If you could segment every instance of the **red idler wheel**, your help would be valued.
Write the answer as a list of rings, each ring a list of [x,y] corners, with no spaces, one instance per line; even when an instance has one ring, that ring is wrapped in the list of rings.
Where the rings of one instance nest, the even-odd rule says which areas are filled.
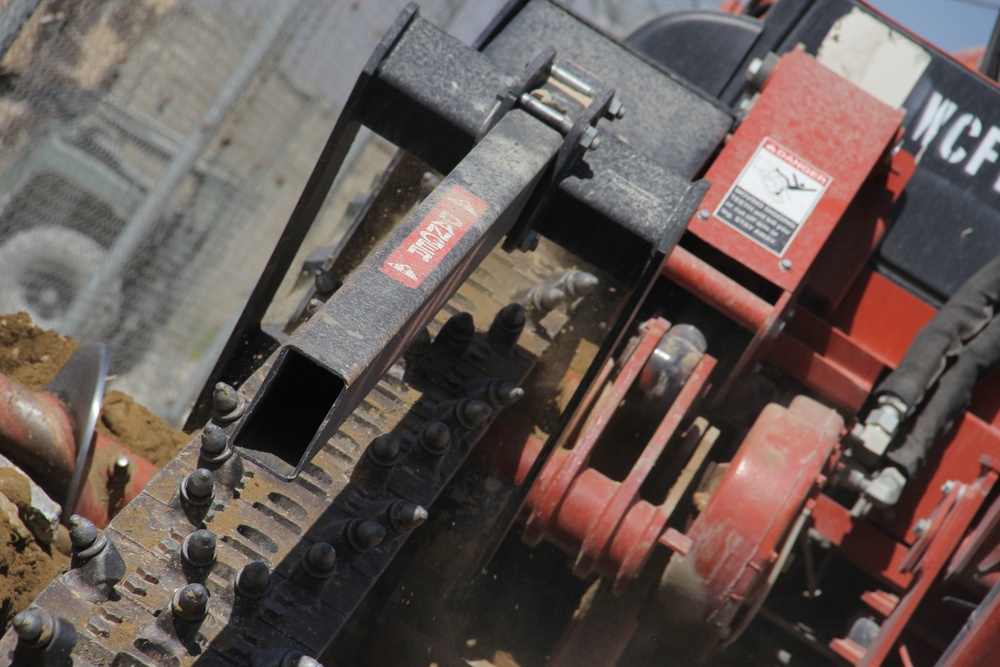
[[[672,556],[644,622],[656,636],[698,663],[731,644],[756,612],[771,586],[768,580],[784,542],[794,540],[802,523],[798,521],[810,496],[816,494],[825,480],[822,474],[844,430],[843,420],[835,411],[805,396],[796,396],[787,409],[774,403],[766,406],[747,435],[731,465],[703,511],[692,524],[682,548]]]

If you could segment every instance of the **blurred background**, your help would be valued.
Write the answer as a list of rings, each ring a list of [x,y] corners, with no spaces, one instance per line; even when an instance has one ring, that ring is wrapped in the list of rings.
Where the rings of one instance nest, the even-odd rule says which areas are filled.
[[[360,69],[386,29],[406,3],[402,0],[0,0],[0,293],[0,314],[27,310],[40,326],[59,330],[81,341],[103,340],[110,346],[115,388],[125,391],[173,424],[181,424],[290,213]],[[875,0],[874,6],[942,48],[952,51],[987,42],[997,12],[994,3],[976,0]],[[671,10],[717,8],[717,0],[577,0],[564,3],[615,36],[625,36],[645,21]],[[421,13],[465,42],[474,40],[505,0],[423,0]],[[372,174],[389,159],[393,148],[376,137],[362,134],[347,161],[356,168],[336,192],[364,191]],[[331,244],[352,198],[340,193],[330,198],[306,248]]]

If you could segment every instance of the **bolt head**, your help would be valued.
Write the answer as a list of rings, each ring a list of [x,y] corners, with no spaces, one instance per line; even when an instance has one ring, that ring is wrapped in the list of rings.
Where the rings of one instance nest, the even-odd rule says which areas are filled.
[[[472,340],[475,333],[475,324],[473,316],[467,312],[461,312],[450,317],[442,327],[438,337],[443,336],[458,343],[466,343]]]
[[[792,261],[786,258],[779,261],[779,269],[784,272],[792,271],[793,266]]]
[[[573,297],[586,296],[594,292],[601,280],[595,275],[583,271],[573,270],[566,274],[560,282]]]
[[[533,291],[534,302],[537,307],[544,312],[548,312],[556,308],[566,300],[566,293],[558,287],[554,286],[544,286]]]
[[[706,221],[709,219],[710,215],[709,211],[705,209],[699,209],[696,214],[697,219],[701,221]]]

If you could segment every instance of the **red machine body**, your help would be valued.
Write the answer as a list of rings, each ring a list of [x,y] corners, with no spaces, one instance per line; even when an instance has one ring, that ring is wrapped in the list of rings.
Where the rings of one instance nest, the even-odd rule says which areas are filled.
[[[913,155],[900,149],[903,115],[798,50],[781,57],[748,114],[704,175],[712,184],[688,227],[689,241],[675,248],[663,265],[663,279],[723,317],[721,326],[739,326],[752,335],[727,377],[712,376],[717,360],[706,353],[640,448],[615,445],[612,425],[671,324],[658,317],[647,321],[616,363],[608,362],[598,375],[526,497],[524,540],[531,545],[546,539],[569,553],[577,576],[602,575],[618,599],[598,595],[564,637],[551,664],[616,665],[639,628],[659,623],[652,633],[700,664],[731,645],[758,615],[794,553],[817,542],[856,566],[874,585],[856,599],[879,630],[871,637],[843,636],[814,649],[831,660],[857,665],[930,665],[945,650],[954,614],[942,606],[943,591],[960,584],[983,593],[996,582],[984,553],[995,553],[1000,502],[992,492],[998,473],[997,394],[982,386],[973,404],[891,511],[854,512],[827,482],[841,468],[849,427],[861,416],[879,379],[899,362],[913,337],[935,312],[930,305],[871,268],[868,260],[889,226],[889,207],[900,198],[916,168]],[[684,520],[680,499],[690,496],[719,435],[705,423],[690,423],[701,409],[725,410],[739,400],[738,381],[762,366],[780,374],[805,394],[764,408],[729,462],[700,478],[709,498]],[[991,593],[939,665],[993,665],[996,595]],[[530,439],[522,448],[480,457],[511,477],[521,479],[542,445]],[[675,471],[675,483],[659,505],[639,492],[652,469]],[[674,553],[658,584],[636,584],[657,547]],[[608,475],[602,448],[632,461],[626,472]],[[639,602],[628,586],[658,586],[652,602]],[[795,631],[795,621],[764,612],[773,624]],[[605,632],[606,649],[595,650],[589,632]],[[941,627],[928,632],[926,619],[941,614]]]

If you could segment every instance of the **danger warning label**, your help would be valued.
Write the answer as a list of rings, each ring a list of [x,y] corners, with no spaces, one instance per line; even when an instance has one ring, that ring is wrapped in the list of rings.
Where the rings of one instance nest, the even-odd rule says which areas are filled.
[[[417,288],[486,210],[489,204],[455,184],[404,241],[386,259],[380,271],[408,287]]]
[[[831,177],[801,157],[769,138],[765,138],[713,214],[719,219],[777,255],[783,255],[832,181]]]

